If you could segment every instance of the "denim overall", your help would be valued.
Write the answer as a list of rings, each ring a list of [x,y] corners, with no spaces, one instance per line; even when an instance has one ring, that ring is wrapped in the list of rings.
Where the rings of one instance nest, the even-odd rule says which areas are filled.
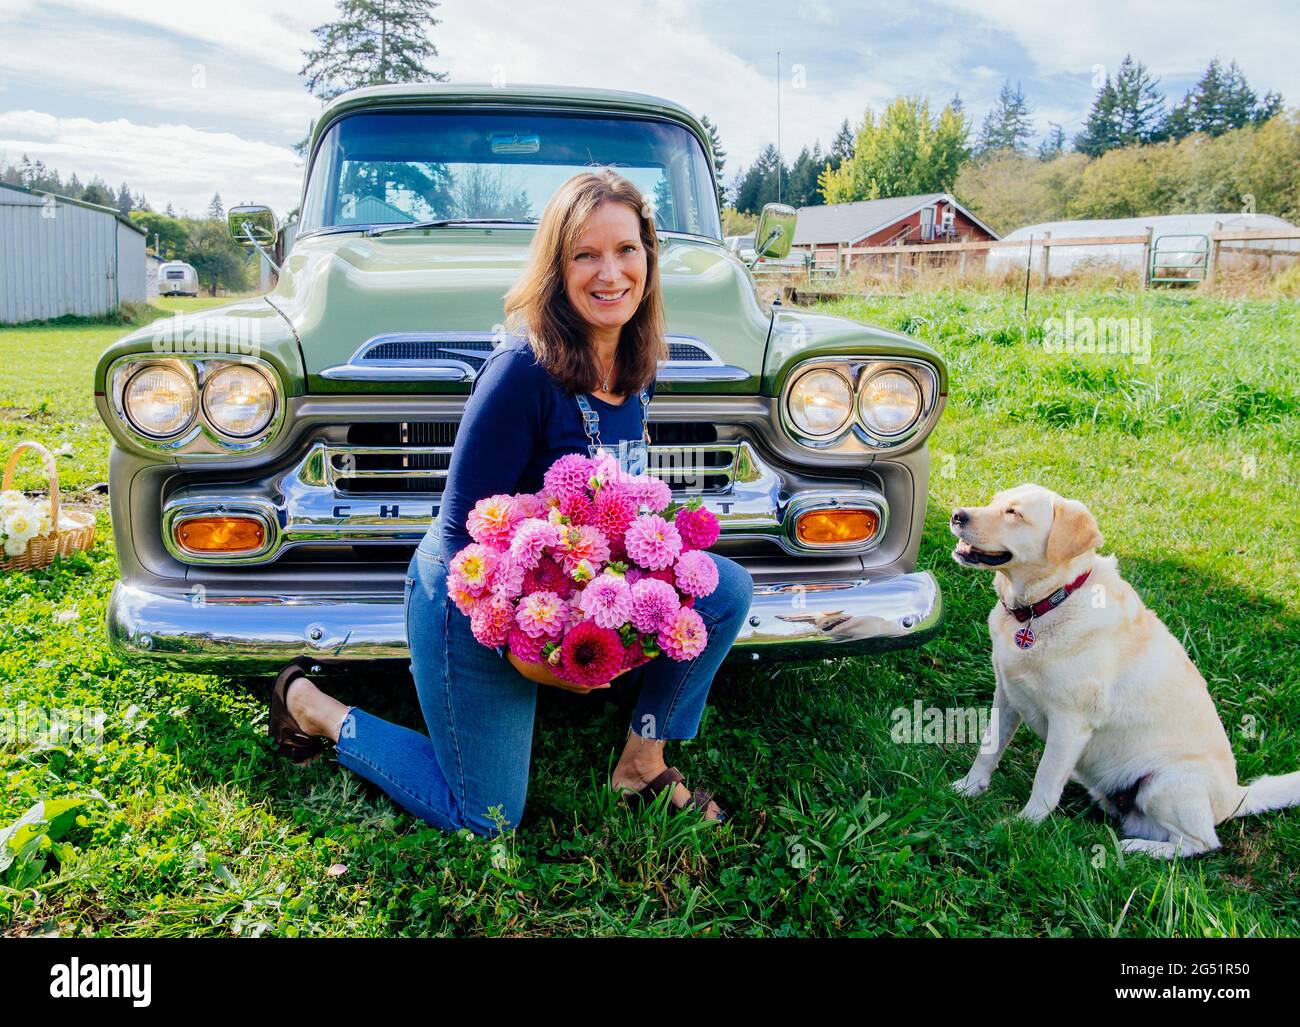
[[[648,412],[649,398],[647,390],[643,387],[639,394],[643,435],[641,440],[622,440],[616,445],[606,445],[601,443],[599,432],[599,414],[591,407],[586,394],[577,392],[576,396],[583,422],[583,427],[589,441],[588,455],[593,457],[603,450],[617,459],[622,472],[630,475],[645,474],[647,469],[650,438],[648,428]]]
[[[458,611],[447,595],[447,566],[438,548],[421,544],[412,558],[405,584],[405,616],[412,675],[426,731],[420,731],[379,717],[357,706],[347,709],[336,748],[338,763],[374,784],[413,815],[446,831],[466,829],[483,836],[518,826],[527,796],[538,686],[520,674],[506,659],[474,638],[469,618]],[[695,739],[713,680],[749,614],[753,591],[752,577],[742,565],[720,554],[708,553],[720,570],[718,588],[693,604],[709,632],[707,646],[694,660],[677,662],[662,655],[620,677],[610,688],[639,690],[628,729],[644,738],[675,740]],[[603,450],[617,456],[621,468],[631,469],[646,463],[648,393],[641,391],[643,439],[615,446],[600,443],[599,418],[584,395],[577,396],[593,455]],[[592,701],[563,695],[561,703]]]

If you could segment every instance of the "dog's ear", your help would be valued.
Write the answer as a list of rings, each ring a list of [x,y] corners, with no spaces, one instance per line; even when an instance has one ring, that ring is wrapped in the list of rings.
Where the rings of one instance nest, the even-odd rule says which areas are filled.
[[[1087,551],[1099,547],[1103,540],[1094,517],[1086,507],[1078,501],[1061,499],[1053,503],[1053,519],[1046,547],[1047,563],[1056,565],[1063,564]]]

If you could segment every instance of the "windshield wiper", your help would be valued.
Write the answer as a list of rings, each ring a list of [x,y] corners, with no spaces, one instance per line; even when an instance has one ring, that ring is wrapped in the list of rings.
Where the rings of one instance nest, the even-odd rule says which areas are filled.
[[[516,219],[504,218],[446,218],[440,219],[375,227],[368,229],[365,233],[367,237],[373,237],[392,232],[409,230],[426,229],[458,225],[495,224],[535,224],[535,221],[520,221]]]

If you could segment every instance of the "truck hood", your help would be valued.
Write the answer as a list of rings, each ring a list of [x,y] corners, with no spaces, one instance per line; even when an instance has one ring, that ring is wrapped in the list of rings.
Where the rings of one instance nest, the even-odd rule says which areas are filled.
[[[527,228],[452,228],[404,231],[371,238],[357,233],[326,234],[297,239],[274,291],[266,297],[291,326],[301,348],[309,393],[466,392],[466,382],[359,380],[338,373],[369,339],[394,333],[466,333],[469,338],[489,337],[504,322],[503,297],[527,262],[533,232]],[[717,355],[719,371],[665,379],[660,387],[676,392],[756,393],[760,390],[772,309],[760,303],[746,267],[717,241],[661,235],[659,263],[670,335],[697,341]]]

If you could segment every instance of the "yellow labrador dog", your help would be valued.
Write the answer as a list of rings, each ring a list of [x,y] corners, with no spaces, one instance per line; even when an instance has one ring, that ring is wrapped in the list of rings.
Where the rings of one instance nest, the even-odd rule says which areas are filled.
[[[968,774],[952,786],[969,797],[982,793],[1022,719],[1046,744],[1021,818],[1041,822],[1056,807],[1068,778],[1081,782],[1106,812],[1120,819],[1126,834],[1122,848],[1166,858],[1204,853],[1220,846],[1214,827],[1228,818],[1300,804],[1300,771],[1238,785],[1233,753],[1204,681],[1178,641],[1118,573],[1116,558],[1095,553],[1103,539],[1093,516],[1082,504],[1035,485],[1024,485],[996,494],[988,506],[957,508],[949,524],[958,540],[952,558],[963,567],[992,570],[999,601],[988,618],[996,685],[987,738]]]

